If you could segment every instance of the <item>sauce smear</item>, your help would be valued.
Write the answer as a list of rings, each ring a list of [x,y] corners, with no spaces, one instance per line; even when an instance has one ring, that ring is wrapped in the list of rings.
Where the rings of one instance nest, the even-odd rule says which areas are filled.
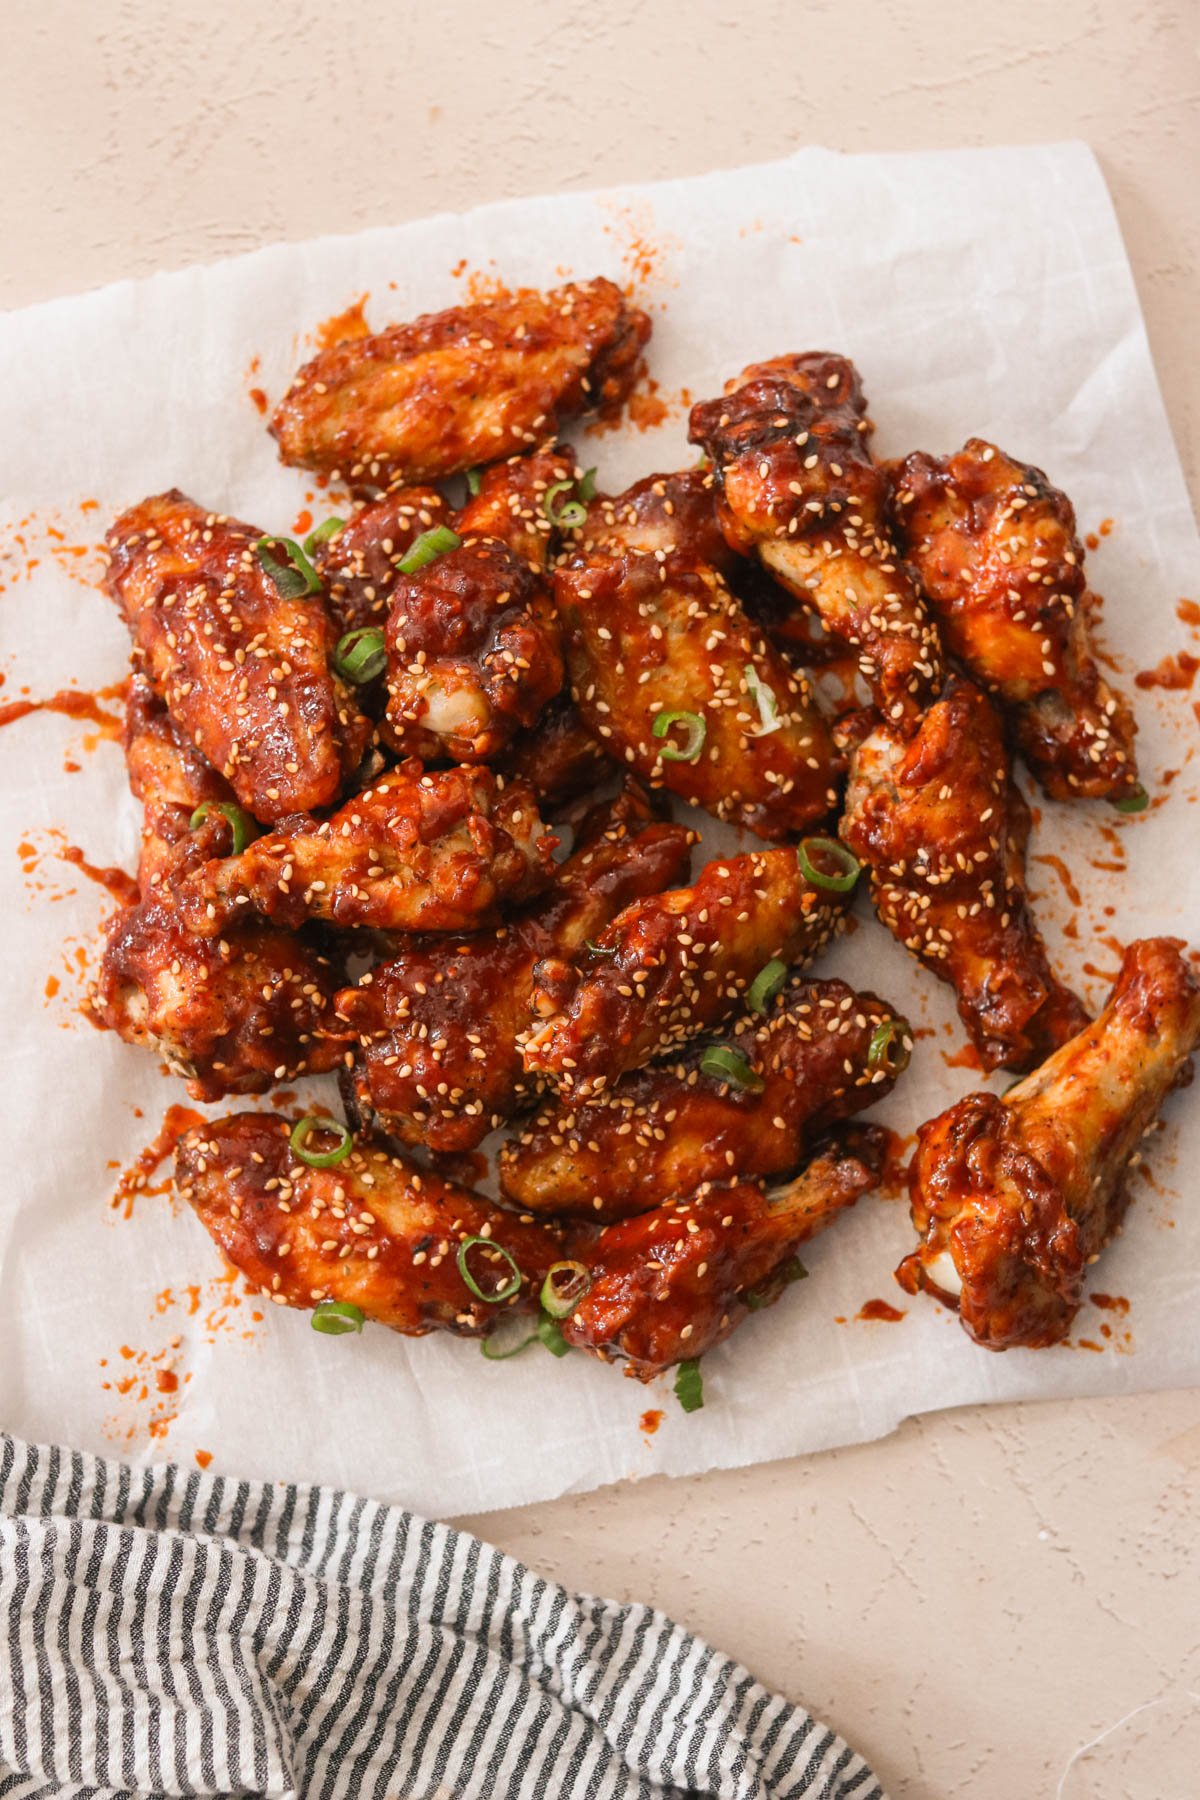
[[[164,1194],[171,1184],[169,1178],[153,1187],[149,1187],[149,1178],[172,1153],[181,1137],[189,1130],[205,1122],[204,1115],[192,1108],[173,1104],[168,1108],[159,1132],[122,1174],[110,1203],[113,1209],[121,1208],[126,1219],[132,1216],[135,1197],[140,1194]]]
[[[873,1322],[898,1322],[906,1316],[905,1310],[896,1308],[881,1298],[873,1298],[865,1302],[856,1315],[857,1320]]]
[[[39,711],[46,711],[89,722],[97,727],[102,737],[115,741],[119,739],[124,724],[121,713],[107,710],[100,705],[101,700],[124,699],[126,684],[122,682],[94,692],[72,689],[63,690],[44,699],[20,699],[0,707],[0,726],[9,724]]]

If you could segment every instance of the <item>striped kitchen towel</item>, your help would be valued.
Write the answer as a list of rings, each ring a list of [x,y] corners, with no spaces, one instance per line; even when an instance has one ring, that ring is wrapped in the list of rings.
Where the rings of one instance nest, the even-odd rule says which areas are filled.
[[[0,1436],[0,1800],[55,1796],[248,1795],[433,1800],[502,1796],[589,1800],[660,1796],[884,1800],[868,1767],[833,1733],[653,1610],[573,1595],[464,1533],[331,1489],[231,1481],[168,1465],[137,1469],[58,1448],[30,1447]]]

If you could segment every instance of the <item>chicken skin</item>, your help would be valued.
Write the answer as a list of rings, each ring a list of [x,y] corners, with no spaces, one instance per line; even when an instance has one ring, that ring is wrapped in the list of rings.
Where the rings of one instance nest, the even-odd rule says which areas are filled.
[[[427,486],[396,489],[357,509],[336,532],[314,546],[313,564],[324,583],[328,606],[340,634],[367,627],[384,625],[392,591],[399,577],[399,565],[420,535],[448,522],[449,505],[437,491]]]
[[[136,673],[131,677],[126,704],[123,741],[131,791],[143,804],[144,820],[137,878],[143,897],[179,864],[181,845],[195,846],[190,821],[202,803],[231,804],[235,796],[228,783],[215,772],[175,722],[145,676]],[[219,855],[229,828],[218,812],[202,826],[212,847],[207,854]]]
[[[460,939],[416,938],[406,941],[398,954],[337,995],[337,1010],[359,1039],[352,1079],[357,1112],[403,1141],[444,1152],[475,1148],[491,1130],[537,1096],[541,1082],[524,1073],[517,1037],[528,1024],[535,967],[547,957],[572,958],[631,900],[663,889],[686,874],[694,835],[682,826],[659,822],[637,792],[627,792],[612,807],[597,808],[585,823],[578,844],[545,897],[501,927]]]
[[[223,931],[230,920],[255,914],[293,928],[315,918],[343,928],[368,927],[392,931],[464,931],[494,916],[502,902],[521,902],[545,888],[551,876],[554,839],[545,835],[531,791],[517,780],[507,783],[487,770],[458,768],[425,773],[419,762],[407,762],[387,773],[322,823],[305,816],[250,844],[241,854],[208,862],[180,887],[181,904],[190,929],[208,937]]]
[[[893,509],[899,539],[940,622],[948,650],[995,698],[1009,720],[1024,758],[1047,793],[1056,798],[1097,797],[1119,800],[1138,793],[1134,719],[1127,702],[1102,677],[1090,643],[1084,556],[1071,503],[1039,469],[1017,463],[985,440],[972,438],[959,453],[943,460],[916,452],[892,471]]]
[[[411,1164],[368,1139],[357,1141],[346,1158],[328,1169],[307,1166],[290,1145],[291,1121],[249,1111],[200,1125],[181,1139],[175,1161],[175,1184],[229,1261],[277,1304],[309,1310],[327,1298],[355,1305],[369,1318],[410,1337],[441,1329],[467,1337],[487,1337],[507,1312],[532,1310],[549,1266],[562,1254],[560,1237],[547,1227],[500,1211],[470,1190]],[[491,1296],[516,1283],[510,1298],[482,1300],[463,1277],[459,1252],[476,1287]]]
[[[582,411],[618,407],[634,386],[652,325],[646,314],[628,304],[614,282],[602,278],[545,292],[522,290],[477,304],[454,308],[327,348],[300,370],[270,422],[283,462],[340,477],[358,491],[439,480],[479,464],[493,462],[552,438],[561,419]]]
[[[1117,982],[1101,1016],[1003,1097],[972,1093],[921,1128],[910,1174],[913,1221],[923,1242],[897,1269],[897,1280],[912,1294],[924,1289],[958,1312],[964,1328],[977,1343],[994,1350],[1052,1345],[1064,1340],[1082,1301],[1085,1272],[1120,1226],[1128,1203],[1127,1171],[1171,1087],[1191,1078],[1190,1056],[1200,1041],[1200,985],[1178,939],[1164,938],[1138,941],[1127,949]]]
[[[204,510],[175,489],[126,511],[110,529],[108,585],[134,637],[135,659],[164,699],[174,720],[232,787],[240,805],[267,824],[295,812],[333,805],[369,741],[372,728],[328,666],[335,632],[319,596],[287,597],[260,558],[283,552],[257,549],[263,535],[253,527]]]
[[[713,474],[708,470],[695,468],[680,472],[647,476],[616,496],[597,496],[588,506],[586,520],[579,533],[578,550],[587,556],[597,551],[612,554],[634,551],[651,555],[683,550],[728,578],[742,561],[724,539],[717,517]]]
[[[857,994],[840,980],[794,981],[765,1019],[741,1018],[723,1040],[747,1066],[740,1080],[703,1070],[704,1044],[691,1044],[678,1059],[627,1074],[608,1091],[573,1106],[553,1103],[501,1151],[498,1163],[502,1196],[525,1211],[608,1222],[646,1211],[672,1196],[689,1194],[706,1182],[790,1174],[818,1135],[886,1096],[909,1057],[908,1028],[887,1004],[870,994]]]
[[[816,955],[835,930],[849,896],[810,884],[801,874],[795,849],[779,848],[710,861],[693,885],[629,904],[574,964],[548,960],[539,967],[532,997],[536,1022],[522,1043],[526,1073],[544,1075],[569,1096],[582,1099],[602,1091],[621,1076],[722,1021],[739,1007],[743,994],[769,960],[804,965]]]
[[[861,671],[876,705],[890,723],[911,728],[941,683],[940,645],[910,570],[900,559],[887,522],[887,478],[869,450],[870,427],[856,369],[841,356],[819,352],[777,358],[745,369],[722,398],[697,405],[691,413],[690,436],[711,458],[718,490],[718,519],[732,547],[755,556],[803,607],[815,611],[828,632],[857,652]]]
[[[514,456],[477,473],[477,490],[453,517],[454,530],[464,539],[493,539],[507,545],[514,555],[542,572],[547,567],[558,513],[574,492],[574,484],[582,475],[570,446],[552,444],[530,453]]]
[[[561,695],[544,710],[536,725],[515,734],[505,752],[495,763],[505,773],[525,780],[536,794],[543,814],[552,817],[614,776],[617,769],[596,737],[591,734],[570,698]]]
[[[730,1334],[749,1312],[779,1299],[797,1248],[827,1227],[877,1181],[883,1158],[884,1134],[862,1127],[848,1127],[843,1140],[826,1147],[800,1176],[774,1192],[751,1180],[728,1186],[706,1185],[690,1196],[573,1239],[570,1253],[587,1267],[591,1280],[586,1295],[561,1325],[566,1342],[605,1361],[622,1361],[626,1373],[646,1382],[674,1363],[698,1359]]]
[[[955,990],[959,1013],[985,1069],[1029,1069],[1082,1028],[1087,1016],[1077,999],[1056,979],[1029,909],[1024,872],[1029,812],[1012,779],[999,719],[983,692],[954,676],[911,738],[887,724],[877,726],[855,748],[840,835],[857,858],[869,867],[872,898],[881,921],[912,954]]]

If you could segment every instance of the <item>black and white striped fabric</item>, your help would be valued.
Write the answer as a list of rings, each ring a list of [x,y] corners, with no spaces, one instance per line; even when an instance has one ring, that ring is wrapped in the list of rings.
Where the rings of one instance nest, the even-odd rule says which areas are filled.
[[[747,1672],[651,1610],[572,1595],[474,1538],[401,1511],[328,1489],[243,1483],[168,1466],[139,1469],[0,1436],[0,1800],[47,1796],[248,1795],[433,1800],[502,1796],[589,1800],[660,1796],[884,1800],[863,1760],[805,1712],[759,1686]]]

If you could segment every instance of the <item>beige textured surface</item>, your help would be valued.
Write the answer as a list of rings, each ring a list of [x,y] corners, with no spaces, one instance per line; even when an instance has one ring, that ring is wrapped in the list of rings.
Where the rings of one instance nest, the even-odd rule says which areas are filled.
[[[1170,411],[1195,495],[1200,474],[1200,379],[1195,362],[1198,35],[1187,5],[1014,1],[1005,9],[769,0],[617,1],[601,14],[568,0],[423,6],[383,0],[340,10],[302,0],[283,7],[254,0],[42,0],[5,18],[6,92],[0,120],[1,305],[12,305],[288,238],[400,219],[508,194],[678,174],[781,154],[801,142],[888,149],[1084,136],[1099,150],[1129,244]],[[873,1759],[893,1798],[1191,1800],[1199,1764],[1200,1615],[1194,1524],[1200,1495],[1200,1394],[950,1414],[912,1423],[887,1442],[757,1470],[624,1488],[468,1523],[570,1585],[657,1602],[827,1717]],[[1167,1696],[1068,1770],[1076,1749],[1157,1696]]]

